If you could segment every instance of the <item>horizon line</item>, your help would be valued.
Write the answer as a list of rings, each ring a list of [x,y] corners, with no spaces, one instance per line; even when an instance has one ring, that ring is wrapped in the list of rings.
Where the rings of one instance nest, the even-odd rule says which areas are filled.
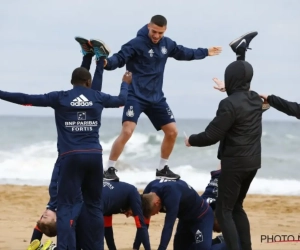
[[[20,115],[22,114],[14,115],[6,115],[8,114],[1,115],[0,113],[0,117],[13,117],[31,118],[29,117],[36,118],[40,117],[45,118],[54,118],[54,114],[52,115]],[[291,121],[293,120],[285,119],[276,119],[264,118],[263,121],[274,122],[290,122],[294,123],[298,122],[297,120]],[[201,118],[197,117],[198,118],[186,117],[178,117],[177,115],[176,119],[181,120],[210,120],[213,118],[204,118],[206,117]],[[105,116],[107,115],[100,117],[102,118],[122,118],[119,116]],[[149,119],[146,117],[141,117],[138,119]]]

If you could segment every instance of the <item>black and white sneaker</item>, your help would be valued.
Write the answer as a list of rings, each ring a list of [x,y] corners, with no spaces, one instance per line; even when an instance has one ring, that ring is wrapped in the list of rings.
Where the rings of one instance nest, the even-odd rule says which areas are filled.
[[[249,32],[236,39],[232,41],[229,45],[236,54],[238,48],[240,47],[244,47],[246,50],[251,48],[249,48],[250,43],[254,37],[259,33],[255,31],[253,32]]]
[[[156,179],[162,179],[162,178],[166,179],[175,180],[180,179],[180,175],[178,175],[172,172],[166,164],[162,170],[156,170]]]
[[[218,239],[220,242],[221,243],[225,242],[224,238],[222,234],[219,235],[215,238],[219,238]]]
[[[222,234],[219,235],[215,237],[217,238],[212,239],[212,245],[219,244],[225,242],[224,238]]]
[[[89,44],[91,45],[96,56],[96,59],[99,60],[101,56],[107,58],[111,52],[110,49],[103,41],[94,39],[90,39]]]
[[[119,177],[116,175],[117,169],[116,169],[113,167],[109,167],[107,171],[104,171],[104,174],[103,179],[109,181],[119,181]]]

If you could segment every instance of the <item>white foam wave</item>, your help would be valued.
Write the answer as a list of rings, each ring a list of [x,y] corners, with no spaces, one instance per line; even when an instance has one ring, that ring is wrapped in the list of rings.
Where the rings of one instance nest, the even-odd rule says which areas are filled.
[[[53,167],[57,156],[56,142],[46,141],[44,142],[30,145],[30,146],[22,148],[18,151],[12,152],[1,151],[0,156],[1,154],[0,177],[2,179],[13,179],[26,180],[30,179],[44,181],[49,180],[49,176],[51,176]]]
[[[41,158],[36,162],[33,160],[28,159],[24,161],[23,157],[18,159],[24,162],[16,164],[16,161],[8,160],[1,164],[0,169],[0,184],[33,185],[31,186],[42,185],[48,185],[51,177],[54,161],[53,159]],[[300,181],[292,180],[266,179],[262,178],[255,178],[249,190],[250,194],[282,195],[300,195]],[[208,183],[210,178],[210,172],[205,173],[200,172],[191,166],[187,165],[188,166],[180,166],[172,169],[177,173],[180,174],[182,179],[189,183],[193,188],[199,191],[203,191]],[[145,188],[146,185],[155,178],[155,170],[153,169],[146,170],[131,167],[130,169],[125,169],[118,172],[120,179],[136,186],[141,189]]]
[[[278,195],[285,195],[296,196],[300,195],[300,181],[294,180],[264,179],[266,178],[255,178],[252,183],[249,190],[249,194],[255,194]],[[203,191],[208,183],[210,179],[210,174],[208,171],[207,173],[199,172],[191,166],[181,166],[173,169],[177,173],[181,175],[181,179],[187,182],[195,189],[199,191]],[[121,179],[125,180],[130,183],[137,186],[139,188],[145,188],[146,185],[155,178],[155,170],[150,170],[148,171],[139,171],[138,173],[135,171],[125,171],[118,173]]]
[[[133,133],[132,137],[130,139],[125,146],[124,150],[119,158],[121,161],[129,157],[132,159],[147,157],[153,157],[157,155],[160,150],[160,147],[153,147],[153,143],[149,144],[149,139],[151,139],[151,133],[150,136],[142,133]],[[107,142],[101,142],[103,149],[104,156],[104,160],[106,160],[106,157],[109,153],[114,142],[117,137],[117,136],[112,138]],[[159,135],[155,135],[153,139],[159,142],[162,141],[163,137]]]

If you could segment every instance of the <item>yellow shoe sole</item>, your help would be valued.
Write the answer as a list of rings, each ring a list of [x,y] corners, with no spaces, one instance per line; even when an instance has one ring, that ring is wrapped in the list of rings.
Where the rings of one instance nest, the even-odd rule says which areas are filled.
[[[27,249],[28,250],[36,250],[40,247],[41,243],[40,241],[36,239],[37,240],[34,240],[32,241]]]
[[[43,250],[48,250],[53,248],[49,248],[52,244],[53,243],[52,240],[46,240],[48,241],[44,241],[46,242],[44,243],[42,248],[40,249]]]

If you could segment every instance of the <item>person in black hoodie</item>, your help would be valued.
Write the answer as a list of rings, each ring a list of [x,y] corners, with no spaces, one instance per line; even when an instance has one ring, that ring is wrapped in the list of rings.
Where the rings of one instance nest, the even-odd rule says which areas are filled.
[[[186,146],[192,146],[203,147],[213,145],[220,141],[218,157],[221,161],[221,166],[222,170],[219,177],[218,186],[218,196],[216,204],[216,215],[221,227],[222,232],[228,249],[233,250],[239,250],[239,238],[243,250],[251,250],[251,244],[250,227],[248,219],[243,207],[243,202],[252,181],[261,165],[261,146],[263,102],[259,95],[255,92],[250,90],[250,85],[253,75],[253,69],[250,63],[244,61],[246,51],[251,41],[257,34],[257,32],[251,32],[242,36],[230,43],[231,48],[237,54],[237,60],[228,65],[225,71],[225,88],[222,90],[227,92],[228,96],[220,102],[215,118],[209,123],[204,132],[192,135],[185,140]]]

